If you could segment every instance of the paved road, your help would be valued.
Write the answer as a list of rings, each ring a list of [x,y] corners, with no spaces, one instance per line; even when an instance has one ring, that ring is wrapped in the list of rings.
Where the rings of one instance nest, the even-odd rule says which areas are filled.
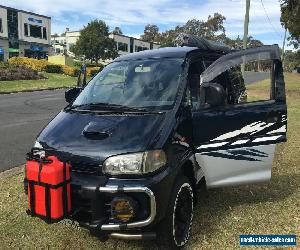
[[[270,72],[245,72],[245,77],[244,79],[246,84],[250,84],[253,83],[266,79],[270,79]]]
[[[0,172],[19,165],[25,162],[25,154],[29,151],[33,144],[37,135],[46,124],[66,105],[64,98],[64,90],[56,90],[52,91],[42,91],[1,95],[0,96]]]

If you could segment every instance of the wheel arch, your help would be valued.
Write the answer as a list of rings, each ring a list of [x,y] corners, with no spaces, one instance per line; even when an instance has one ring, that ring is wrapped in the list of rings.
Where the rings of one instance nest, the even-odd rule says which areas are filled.
[[[197,200],[197,194],[196,196],[197,190],[197,182],[194,169],[195,169],[194,166],[193,162],[191,160],[187,160],[181,167],[181,169],[180,173],[187,177],[189,180],[192,186],[193,192],[194,202],[198,201]]]

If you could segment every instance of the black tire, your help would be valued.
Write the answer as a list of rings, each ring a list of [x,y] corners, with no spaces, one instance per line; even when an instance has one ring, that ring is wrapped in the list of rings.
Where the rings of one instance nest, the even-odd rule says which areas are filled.
[[[159,226],[158,233],[159,231],[159,237],[162,241],[161,243],[165,245],[165,248],[172,249],[177,249],[183,247],[187,242],[189,238],[192,224],[193,212],[193,191],[192,186],[189,180],[185,176],[181,176],[183,177],[178,178],[174,185],[166,214],[166,216]]]

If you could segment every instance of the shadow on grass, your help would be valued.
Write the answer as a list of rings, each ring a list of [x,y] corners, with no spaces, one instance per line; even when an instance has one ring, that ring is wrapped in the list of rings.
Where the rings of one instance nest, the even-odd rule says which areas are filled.
[[[243,206],[241,212],[237,212],[240,216],[246,206],[252,206],[252,210],[256,210],[256,207],[251,205],[268,203],[272,202],[273,203],[282,202],[300,189],[300,174],[291,174],[289,175],[274,175],[270,183],[243,186],[239,187],[232,187],[208,190],[209,191],[200,191],[198,195],[198,202],[195,207],[192,232],[192,236],[190,240],[192,245],[196,243],[201,245],[201,241],[206,238],[206,239],[213,238],[216,234],[217,228],[222,224],[226,227],[230,228],[230,225],[227,225],[224,218],[236,207]],[[161,249],[161,242],[155,241],[150,242],[148,241],[126,241],[124,246],[132,247],[136,247],[140,249]],[[248,226],[244,226],[246,231]],[[114,242],[117,244],[118,241]]]
[[[249,185],[238,187],[232,187],[208,190],[209,191],[200,193],[199,200],[200,201],[197,205],[194,212],[194,222],[193,234],[198,236],[202,234],[208,237],[213,237],[216,228],[223,223],[224,218],[236,207],[241,207],[241,210],[236,213],[239,216],[247,213],[246,206],[251,207],[250,210],[256,210],[259,204],[272,203],[274,207],[276,203],[283,202],[300,189],[300,174],[290,174],[288,175],[276,175],[272,176],[271,182],[263,184]],[[266,211],[266,216],[269,216]],[[247,230],[246,226],[244,229]]]

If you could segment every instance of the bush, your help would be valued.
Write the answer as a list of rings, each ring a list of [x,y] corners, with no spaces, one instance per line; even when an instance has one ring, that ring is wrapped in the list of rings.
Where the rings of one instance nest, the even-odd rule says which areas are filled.
[[[54,64],[49,64],[45,66],[44,71],[48,73],[63,73],[63,67],[62,65]]]
[[[101,71],[100,68],[101,67],[91,67],[87,68],[87,75],[93,77],[99,72]]]
[[[78,76],[80,71],[78,68],[65,65],[61,65],[49,63],[48,61],[43,59],[41,60],[31,58],[21,57],[13,57],[8,60],[10,66],[16,67],[20,66],[24,67],[41,72],[41,71],[45,71],[49,73],[63,73],[70,76]]]
[[[101,64],[96,65],[96,63],[87,62],[81,61],[74,61],[73,63],[75,64],[73,65],[80,68],[84,62],[86,66],[89,67],[98,67],[103,68],[103,65]]]
[[[0,69],[9,68],[9,64],[6,62],[0,62]]]
[[[9,64],[13,66],[24,66],[31,69],[41,72],[42,71],[44,71],[44,69],[49,63],[47,60],[43,59],[40,60],[31,58],[23,57],[13,57],[8,59]]]
[[[0,81],[21,80],[33,80],[42,79],[46,78],[44,76],[40,74],[35,70],[30,69],[23,66],[17,67],[11,67],[13,66],[6,68],[0,68]]]
[[[76,76],[78,76],[80,72],[81,71],[77,68],[65,65],[63,65],[62,68],[64,74],[75,77]]]

